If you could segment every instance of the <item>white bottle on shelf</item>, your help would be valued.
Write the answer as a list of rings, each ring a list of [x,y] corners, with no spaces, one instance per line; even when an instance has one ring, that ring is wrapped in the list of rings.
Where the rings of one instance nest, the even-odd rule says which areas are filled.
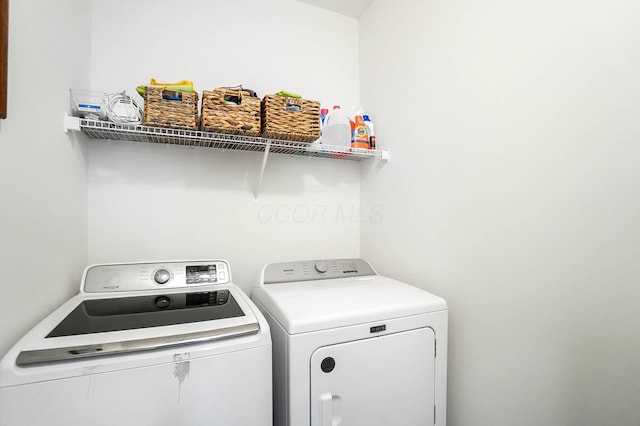
[[[322,133],[322,145],[332,145],[346,148],[350,148],[351,144],[351,127],[349,118],[342,110],[339,105],[335,105],[326,117]]]
[[[373,150],[377,149],[376,137],[375,134],[373,124],[368,115],[364,115],[363,118],[368,131],[369,141],[369,148]]]

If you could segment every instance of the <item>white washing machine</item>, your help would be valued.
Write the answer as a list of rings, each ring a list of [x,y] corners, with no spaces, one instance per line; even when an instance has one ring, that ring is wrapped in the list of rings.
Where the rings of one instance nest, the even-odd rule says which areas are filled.
[[[7,353],[0,363],[0,426],[75,425],[197,426],[202,425],[263,426],[272,424],[271,340],[268,324],[247,296],[231,282],[231,271],[227,262],[221,260],[97,265],[85,269],[80,292],[38,324]]]
[[[446,424],[446,386],[448,309],[444,300],[418,288],[377,274],[364,259],[337,259],[331,260],[294,262],[270,264],[263,268],[260,285],[252,290],[252,299],[270,323],[273,342],[274,404],[274,426],[417,426]]]

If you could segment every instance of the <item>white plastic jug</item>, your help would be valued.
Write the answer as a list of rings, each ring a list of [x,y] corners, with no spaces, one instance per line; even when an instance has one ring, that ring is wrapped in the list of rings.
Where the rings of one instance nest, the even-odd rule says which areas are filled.
[[[349,148],[351,145],[351,127],[349,118],[342,110],[339,105],[335,105],[326,117],[324,126],[322,132],[322,145],[332,145]]]

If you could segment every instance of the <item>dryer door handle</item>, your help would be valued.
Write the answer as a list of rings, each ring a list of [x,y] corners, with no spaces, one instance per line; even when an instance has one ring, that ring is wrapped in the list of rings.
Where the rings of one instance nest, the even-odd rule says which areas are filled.
[[[320,396],[321,404],[321,426],[333,426],[333,397],[331,393],[325,393]]]

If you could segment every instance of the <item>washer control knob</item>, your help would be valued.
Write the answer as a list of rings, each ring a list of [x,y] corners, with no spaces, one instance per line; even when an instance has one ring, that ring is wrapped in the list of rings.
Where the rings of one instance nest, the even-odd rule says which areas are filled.
[[[169,272],[165,269],[160,269],[154,273],[154,281],[158,284],[165,284],[170,280],[171,276]]]
[[[326,262],[320,261],[315,263],[315,270],[320,273],[325,273],[328,269],[328,264],[327,266]]]
[[[155,299],[155,306],[159,309],[163,309],[167,308],[170,304],[170,300],[169,297],[165,296],[160,296]]]

